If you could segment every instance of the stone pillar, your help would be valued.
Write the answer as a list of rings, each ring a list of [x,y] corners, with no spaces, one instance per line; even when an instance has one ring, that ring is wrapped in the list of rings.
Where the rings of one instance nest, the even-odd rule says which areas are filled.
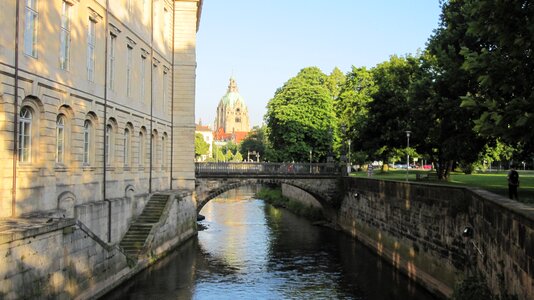
[[[175,0],[175,4],[174,47],[174,74],[173,87],[174,91],[173,100],[173,166],[172,164],[173,172],[172,177],[173,189],[181,188],[194,189],[195,183],[194,165],[195,99],[196,61],[196,35],[199,11],[201,4],[201,0]]]

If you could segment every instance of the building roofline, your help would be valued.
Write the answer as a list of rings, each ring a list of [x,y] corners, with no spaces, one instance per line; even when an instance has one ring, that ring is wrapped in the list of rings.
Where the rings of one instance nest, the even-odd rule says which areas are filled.
[[[197,2],[197,15],[196,30],[198,33],[200,23],[202,8],[204,0],[173,0],[176,2]]]
[[[203,2],[204,2],[203,0],[199,0],[198,4],[197,13],[197,20],[196,29],[198,33],[200,23],[202,10]]]

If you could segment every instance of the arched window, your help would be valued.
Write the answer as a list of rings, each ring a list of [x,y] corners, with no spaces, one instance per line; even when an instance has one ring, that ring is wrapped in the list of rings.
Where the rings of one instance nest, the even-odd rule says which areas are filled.
[[[154,133],[151,136],[151,148],[150,150],[151,164],[150,168],[151,167],[157,163],[157,156],[154,150],[157,149],[157,144],[156,146],[157,140]]]
[[[145,144],[144,135],[142,131],[140,131],[139,134],[139,140],[138,159],[139,166],[140,168],[144,167],[145,159]]]
[[[113,139],[112,137],[113,133],[113,129],[112,125],[108,124],[106,127],[106,134],[105,139],[106,143],[105,150],[106,163],[107,165],[111,165],[111,162],[113,158],[112,147],[111,143]]]
[[[130,131],[127,127],[124,131],[123,143],[123,147],[124,165],[125,167],[129,166],[130,162]]]
[[[65,151],[65,116],[61,114],[57,117],[56,124],[56,163],[64,163]]]
[[[90,120],[85,120],[84,124],[83,133],[83,164],[85,165],[89,165],[90,163],[90,155],[91,141],[91,137],[92,125]]]
[[[19,134],[18,139],[18,158],[19,162],[31,162],[31,147],[32,141],[31,134],[32,118],[32,114],[31,110],[27,107],[23,107],[20,112],[19,119],[19,126],[18,130]]]
[[[161,168],[163,171],[165,164],[165,145],[165,136],[162,136],[161,143]]]

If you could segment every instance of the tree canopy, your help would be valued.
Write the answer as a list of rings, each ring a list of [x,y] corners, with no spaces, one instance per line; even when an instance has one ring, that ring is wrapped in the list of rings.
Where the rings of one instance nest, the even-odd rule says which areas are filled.
[[[201,133],[196,133],[195,136],[195,157],[198,159],[200,156],[208,154],[209,150],[209,144],[206,142],[205,142],[204,138]]]
[[[307,161],[310,149],[314,152],[318,159],[324,159],[328,153],[332,138],[331,132],[335,129],[336,123],[332,95],[326,85],[327,77],[318,67],[310,67],[301,70],[296,76],[290,79],[280,88],[276,92],[273,98],[269,101],[265,118],[266,123],[269,128],[269,139],[275,150],[275,156],[278,161]]]
[[[426,48],[417,53],[400,56],[395,55],[371,68],[353,66],[346,74],[336,67],[328,76],[316,67],[305,68],[279,88],[268,104],[265,117],[267,138],[263,145],[272,145],[272,160],[285,161],[307,161],[309,151],[313,150],[315,161],[324,161],[331,148],[341,157],[347,140],[352,141],[350,149],[358,162],[365,160],[397,161],[407,154],[436,163],[439,179],[446,179],[454,168],[459,167],[465,172],[471,172],[475,166],[484,168],[485,162],[534,157],[534,61],[533,57],[534,33],[534,4],[527,1],[485,0],[443,0],[439,26],[429,38]],[[241,147],[261,149],[260,137],[256,137],[257,143],[254,147],[254,139]],[[406,131],[410,131],[410,146],[408,149]]]

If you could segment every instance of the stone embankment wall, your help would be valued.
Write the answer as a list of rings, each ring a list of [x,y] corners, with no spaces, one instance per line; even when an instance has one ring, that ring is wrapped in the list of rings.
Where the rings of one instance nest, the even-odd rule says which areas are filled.
[[[128,230],[126,225],[116,226],[112,243],[108,244],[102,236],[108,236],[102,227],[99,234],[95,233],[79,219],[70,218],[50,219],[30,219],[26,224],[23,220],[10,235],[4,232],[0,236],[0,299],[90,299],[100,296],[145,268],[196,233],[196,205],[190,192],[176,192],[167,206],[159,222],[155,226],[147,241],[148,247],[137,261],[128,258],[117,245],[122,232]],[[135,217],[137,209],[128,204],[130,200],[112,201],[112,215],[115,219],[114,224],[123,224]],[[103,227],[107,226],[107,205],[81,207],[76,210],[86,220],[98,221],[102,219]],[[92,223],[94,229],[101,228]]]
[[[517,295],[519,299],[534,299],[534,215],[532,208],[485,191],[436,185],[374,180],[362,178],[344,178],[345,193],[338,215],[338,223],[343,230],[360,240],[409,276],[436,293],[445,296],[450,296],[455,283],[469,271],[477,270],[484,274],[489,286],[495,293],[499,293],[503,287],[508,294]],[[472,228],[474,233],[472,238],[463,237],[462,232],[466,226]]]
[[[303,190],[287,184],[281,184],[282,194],[282,195],[295,201],[297,201],[301,203],[306,206],[311,206],[317,208],[322,208],[322,206],[317,199],[310,194]]]

